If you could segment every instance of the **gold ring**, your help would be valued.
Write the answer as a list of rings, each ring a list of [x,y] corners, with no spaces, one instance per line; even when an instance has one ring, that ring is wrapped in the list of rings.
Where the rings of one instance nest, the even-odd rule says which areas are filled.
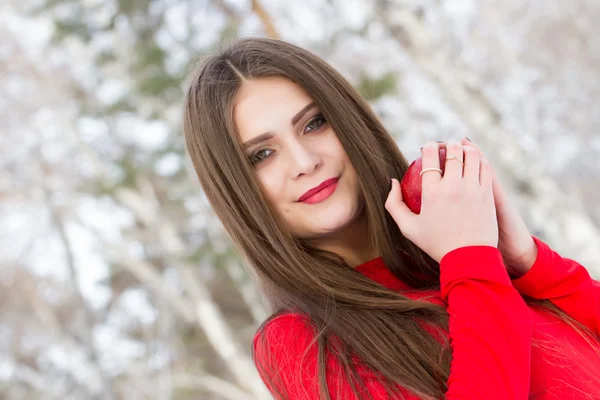
[[[421,178],[422,176],[425,172],[432,171],[437,171],[441,174],[442,174],[442,170],[438,168],[425,168],[427,169],[423,169],[420,173]]]
[[[455,160],[460,162],[463,167],[464,165],[463,161],[458,157],[452,156],[451,157],[447,157],[446,160]]]

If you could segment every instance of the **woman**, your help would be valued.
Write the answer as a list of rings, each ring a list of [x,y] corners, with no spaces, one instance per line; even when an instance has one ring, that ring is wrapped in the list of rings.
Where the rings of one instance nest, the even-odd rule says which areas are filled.
[[[191,72],[184,113],[186,145],[205,193],[236,246],[254,270],[275,313],[257,331],[253,345],[254,361],[266,385],[277,399],[581,399],[600,398],[598,339],[600,331],[600,287],[578,263],[561,257],[543,242],[531,236],[518,214],[511,208],[492,168],[478,148],[468,140],[447,142],[445,173],[441,175],[436,142],[423,146],[423,203],[420,215],[412,214],[403,202],[398,182],[409,164],[366,102],[334,68],[312,53],[283,41],[247,37],[199,63]]]

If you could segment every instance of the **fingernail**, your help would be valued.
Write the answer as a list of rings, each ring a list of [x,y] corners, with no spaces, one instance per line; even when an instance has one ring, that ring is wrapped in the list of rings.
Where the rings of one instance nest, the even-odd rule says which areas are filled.
[[[466,136],[464,137],[470,142],[472,142],[472,140]]]

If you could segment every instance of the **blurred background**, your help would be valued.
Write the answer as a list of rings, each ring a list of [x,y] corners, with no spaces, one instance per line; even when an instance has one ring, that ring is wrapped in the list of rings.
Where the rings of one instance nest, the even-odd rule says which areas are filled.
[[[244,36],[266,36],[283,39],[315,51],[339,69],[371,103],[408,159],[415,159],[424,141],[458,139],[466,135],[483,148],[534,234],[548,242],[557,252],[582,262],[597,280],[600,276],[600,107],[596,102],[600,94],[600,3],[596,0],[427,0],[411,1],[369,0],[1,0],[0,15],[0,399],[178,399],[235,400],[270,399],[249,358],[252,335],[269,313],[254,281],[208,205],[184,151],[181,116],[185,72],[194,59],[217,48],[221,40]]]

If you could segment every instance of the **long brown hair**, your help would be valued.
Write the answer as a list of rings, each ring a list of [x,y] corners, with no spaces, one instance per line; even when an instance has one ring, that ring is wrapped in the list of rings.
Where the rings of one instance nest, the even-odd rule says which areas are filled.
[[[355,384],[365,387],[356,376],[356,367],[351,361],[351,354],[357,354],[364,364],[378,373],[391,392],[392,382],[405,387],[423,398],[443,398],[447,388],[451,355],[448,341],[436,339],[423,328],[423,323],[437,328],[437,333],[448,332],[448,315],[444,307],[422,300],[414,300],[378,284],[352,268],[338,255],[312,247],[309,243],[286,230],[261,191],[253,169],[242,149],[234,127],[233,108],[236,95],[244,81],[273,76],[284,77],[299,85],[314,101],[339,138],[357,174],[365,202],[364,210],[370,243],[396,277],[416,289],[439,290],[439,264],[404,237],[384,206],[390,187],[390,177],[402,178],[408,166],[408,162],[364,98],[333,68],[319,57],[304,49],[283,41],[264,38],[243,38],[231,44],[217,54],[203,58],[191,69],[184,109],[184,132],[188,151],[205,194],[238,250],[255,272],[274,313],[263,325],[282,312],[298,312],[308,316],[317,334],[319,377],[322,399],[330,399],[325,378],[325,354],[330,353],[339,359],[356,396],[362,399]],[[586,329],[548,302],[525,299],[529,303],[551,310],[575,328]],[[260,370],[280,399],[288,398],[276,381],[277,372]],[[333,336],[342,341],[343,348],[331,349]]]

